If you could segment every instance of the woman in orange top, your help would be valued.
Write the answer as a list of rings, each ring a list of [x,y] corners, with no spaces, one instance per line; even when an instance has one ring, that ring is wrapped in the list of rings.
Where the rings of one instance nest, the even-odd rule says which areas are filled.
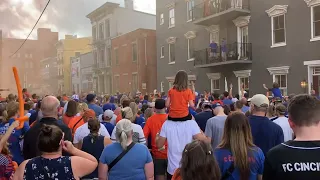
[[[66,123],[64,124],[68,126],[69,122],[74,118],[75,118],[78,112],[78,103],[76,101],[72,100],[70,100],[67,105],[67,108],[65,114],[63,116],[63,122]]]
[[[176,74],[175,79],[173,84],[173,88],[171,88],[168,92],[168,96],[166,102],[166,107],[169,108],[169,115],[168,119],[174,121],[184,121],[191,120],[192,118],[191,114],[189,112],[188,106],[194,109],[194,97],[193,93],[188,87],[188,76],[186,72],[184,71],[180,71]]]
[[[176,170],[173,177],[172,176],[172,180],[208,180],[220,180],[221,176],[219,167],[217,162],[215,159],[211,146],[203,141],[196,140],[192,142],[188,144],[187,144],[183,151],[181,162],[181,167]]]
[[[82,103],[78,105],[78,109],[79,109],[80,116],[76,116],[69,121],[68,126],[70,129],[72,133],[72,137],[74,136],[76,129],[85,123],[83,119],[83,117],[89,113],[88,111],[87,113],[85,112],[89,110],[87,103],[86,105],[86,103]]]

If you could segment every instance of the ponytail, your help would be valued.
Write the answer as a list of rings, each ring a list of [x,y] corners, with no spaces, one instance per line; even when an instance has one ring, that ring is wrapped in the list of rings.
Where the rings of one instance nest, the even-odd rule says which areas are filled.
[[[121,131],[120,134],[120,138],[119,139],[121,146],[125,151],[127,147],[128,138],[127,134],[123,131]]]
[[[116,125],[116,137],[117,141],[121,144],[121,146],[125,151],[127,148],[127,146],[130,135],[131,137],[132,129],[132,122],[130,120],[126,119],[121,119]]]

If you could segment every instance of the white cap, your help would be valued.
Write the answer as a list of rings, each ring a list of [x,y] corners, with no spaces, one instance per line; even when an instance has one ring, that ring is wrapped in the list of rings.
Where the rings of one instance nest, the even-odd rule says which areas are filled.
[[[260,106],[265,105],[268,107],[270,102],[269,101],[269,100],[265,95],[261,94],[258,94],[254,95],[251,99],[251,104],[253,104],[258,107],[262,107]]]
[[[149,105],[149,107],[153,108],[154,106],[155,108],[155,102],[151,102]]]
[[[112,118],[114,114],[115,113],[111,110],[106,110],[104,113],[104,117]]]

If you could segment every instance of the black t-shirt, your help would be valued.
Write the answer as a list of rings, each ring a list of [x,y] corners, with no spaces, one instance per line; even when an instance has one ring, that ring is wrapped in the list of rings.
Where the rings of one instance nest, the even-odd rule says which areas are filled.
[[[320,141],[288,141],[277,146],[271,149],[267,154],[265,159],[263,177],[264,180],[320,180]]]

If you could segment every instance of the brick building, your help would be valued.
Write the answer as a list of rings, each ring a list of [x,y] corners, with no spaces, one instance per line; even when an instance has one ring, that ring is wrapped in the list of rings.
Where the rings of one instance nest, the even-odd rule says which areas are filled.
[[[156,31],[148,29],[138,29],[136,30],[119,36],[112,39],[112,62],[113,88],[113,92],[134,92],[139,91],[143,93],[151,93],[156,88],[157,84],[156,49]]]
[[[28,88],[30,92],[35,93],[40,93],[41,89],[41,65],[40,60],[44,59],[48,57],[56,57],[56,50],[55,45],[58,41],[58,33],[53,31],[52,33],[50,29],[40,28],[37,31],[37,40],[27,40],[20,50],[13,56],[11,56],[21,45],[23,43],[24,39],[7,38],[3,37],[2,40],[2,55],[0,65],[0,88],[9,88],[11,93],[16,93],[16,88],[12,71],[12,67],[15,66],[18,68],[22,88]]]

